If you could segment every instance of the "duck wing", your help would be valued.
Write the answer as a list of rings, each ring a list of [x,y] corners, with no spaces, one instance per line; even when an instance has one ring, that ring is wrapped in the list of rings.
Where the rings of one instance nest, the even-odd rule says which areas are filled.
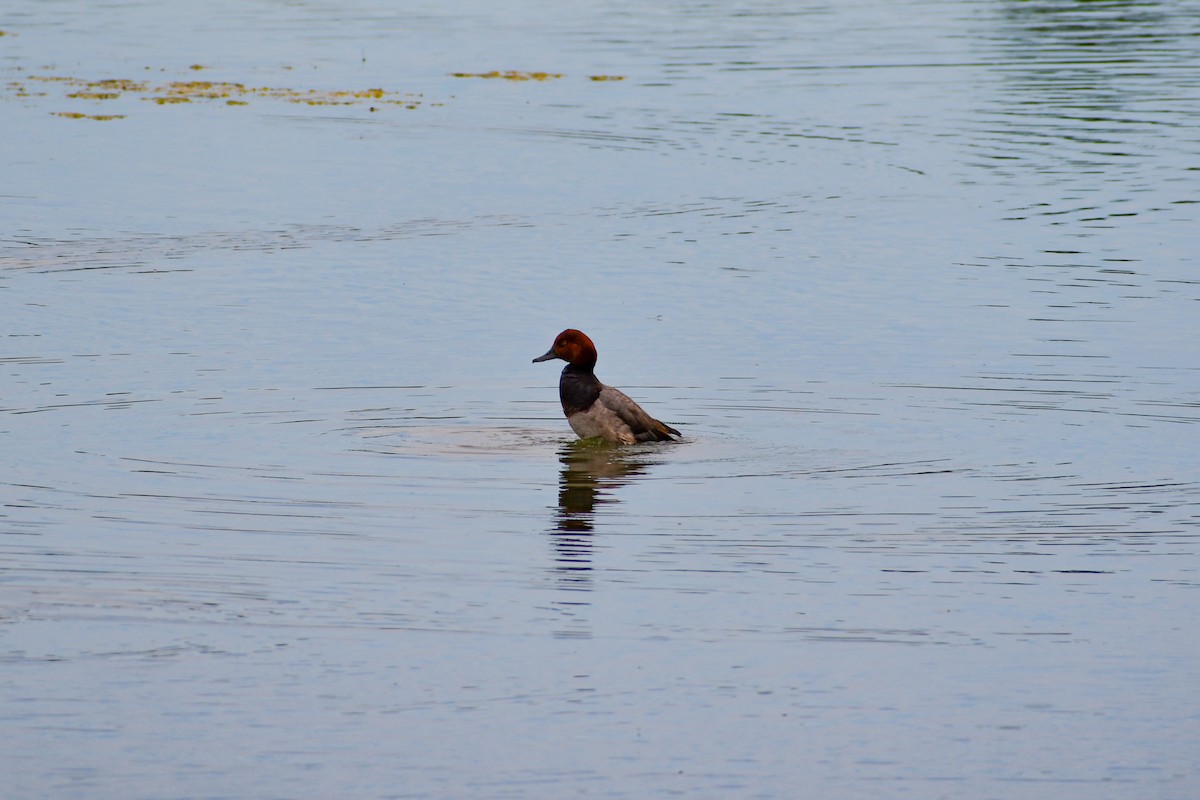
[[[603,384],[598,400],[619,417],[630,429],[637,441],[670,441],[673,436],[682,436],[677,430],[650,416],[634,401],[620,390]]]

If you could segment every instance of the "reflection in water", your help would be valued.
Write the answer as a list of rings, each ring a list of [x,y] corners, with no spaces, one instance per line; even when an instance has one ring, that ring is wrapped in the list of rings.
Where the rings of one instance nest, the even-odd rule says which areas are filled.
[[[1160,104],[1178,96],[1177,74],[1186,39],[1196,33],[1193,21],[1173,21],[1154,9],[1152,4],[1138,4],[1136,13],[1124,4],[1058,3],[1022,3],[1005,9],[1000,37],[988,37],[1010,67],[1003,72],[1015,96],[1001,101],[1014,114],[1045,123],[1056,119],[1080,129],[1099,124],[1105,126],[1100,133],[1121,134],[1129,124],[1154,124],[1156,115],[1169,109]],[[1074,136],[1059,130],[1067,142],[1085,149],[1090,145],[1113,144],[1104,137],[1086,136],[1079,129]]]
[[[564,445],[558,453],[562,466],[559,491],[559,507],[552,536],[555,553],[555,567],[561,588],[585,592],[591,589],[592,554],[594,520],[598,506],[618,502],[611,491],[625,484],[633,477],[645,471],[649,465],[643,453],[635,449],[614,447],[576,440]]]
[[[1060,197],[1061,190],[1016,213],[1017,218],[1049,215],[1062,222],[1081,217],[1086,222],[1110,225],[1120,218],[1171,207],[1170,198],[1157,197],[1151,187],[1177,179],[1181,164],[1174,132],[1180,113],[1195,108],[1195,93],[1186,87],[1195,65],[1195,48],[1189,43],[1197,33],[1197,17],[1191,12],[1174,13],[1159,2],[1070,3],[1042,0],[1000,4],[999,24],[981,34],[981,43],[992,52],[1003,93],[981,111],[996,127],[971,145],[984,159],[978,163],[1003,177],[1018,178],[1031,168],[1055,185],[1068,184],[1088,191],[1086,198]],[[1133,192],[1149,194],[1134,201]],[[1096,196],[1101,187],[1111,194]]]

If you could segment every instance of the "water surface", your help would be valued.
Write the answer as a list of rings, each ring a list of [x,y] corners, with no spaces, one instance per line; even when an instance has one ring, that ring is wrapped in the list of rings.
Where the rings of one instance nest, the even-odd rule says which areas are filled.
[[[0,706],[4,775],[15,797],[646,797],[1193,798],[1198,790],[1195,611],[1200,485],[1200,280],[1196,268],[1200,18],[1191,2],[686,3],[583,5],[210,3],[199,7],[133,2],[103,10],[69,1],[18,3],[0,15],[4,181],[0,194],[0,448]],[[686,435],[681,443],[614,450],[576,444],[557,407],[555,367],[528,363],[566,326],[585,329],[600,346],[598,373]]]

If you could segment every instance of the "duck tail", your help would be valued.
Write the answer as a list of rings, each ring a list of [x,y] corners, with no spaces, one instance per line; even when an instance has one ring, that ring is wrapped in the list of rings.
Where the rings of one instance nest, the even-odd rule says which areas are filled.
[[[677,430],[658,420],[654,420],[656,437],[656,441],[671,441],[673,436],[682,438],[682,434]]]

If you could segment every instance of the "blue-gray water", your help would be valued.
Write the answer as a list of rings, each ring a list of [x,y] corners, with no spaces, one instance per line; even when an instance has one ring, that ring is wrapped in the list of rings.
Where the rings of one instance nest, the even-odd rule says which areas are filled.
[[[88,2],[16,0],[0,9],[0,759],[6,796],[78,798],[824,797],[1194,799],[1200,792],[1200,641],[1196,631],[1200,537],[1200,7],[1196,3],[1036,0],[687,3]],[[683,443],[616,450],[575,446],[556,399],[557,366],[529,363],[564,326],[585,329],[600,347],[598,374],[686,433]]]

